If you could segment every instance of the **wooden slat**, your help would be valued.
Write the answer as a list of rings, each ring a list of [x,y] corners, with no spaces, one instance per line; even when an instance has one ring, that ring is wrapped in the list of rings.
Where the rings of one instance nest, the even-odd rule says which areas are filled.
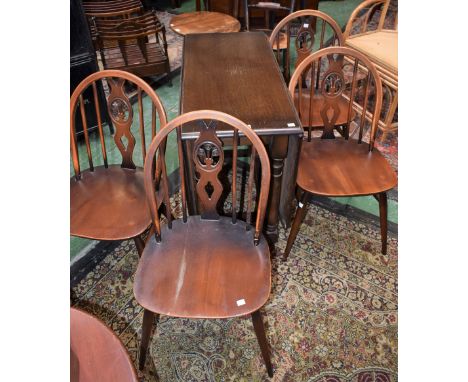
[[[349,102],[348,107],[347,121],[346,132],[346,139],[350,138],[349,137],[349,127],[350,125],[353,108],[353,103],[355,96],[355,91],[357,79],[357,72],[359,63],[359,59],[356,59],[354,64],[353,71],[352,83],[350,97],[351,102]]]
[[[251,219],[253,199],[252,195],[253,187],[254,174],[255,170],[255,166],[256,150],[254,146],[252,146],[250,160],[250,165],[248,183],[248,189],[247,194],[248,198],[247,205],[247,212],[246,221],[247,225],[246,226],[247,230],[251,230]],[[258,194],[258,189],[257,192]]]
[[[101,115],[100,110],[100,106],[97,91],[97,87],[95,82],[92,83],[94,100],[96,115],[98,123],[98,130],[100,138],[101,147],[103,158],[103,160],[105,168],[108,168],[107,156],[104,135],[102,125]]]
[[[237,174],[238,140],[238,130],[234,128],[233,143],[232,176],[232,223],[235,224],[237,215],[236,211],[237,201],[237,190],[236,186],[237,180]]]
[[[142,89],[138,88],[138,101],[139,115],[140,135],[142,150],[143,162],[145,161],[146,153],[145,130],[144,127],[144,121],[143,114],[144,116],[143,110],[142,95],[141,90]]]
[[[85,109],[84,106],[84,101],[82,93],[79,98],[80,109],[85,140],[88,158],[90,169],[92,171],[94,171],[94,169],[91,150],[88,132]]]

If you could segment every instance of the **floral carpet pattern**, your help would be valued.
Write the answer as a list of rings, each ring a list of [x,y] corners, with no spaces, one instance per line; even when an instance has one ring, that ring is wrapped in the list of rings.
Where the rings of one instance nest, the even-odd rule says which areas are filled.
[[[268,378],[251,322],[249,317],[220,320],[192,320],[162,316],[153,335],[145,369],[139,376],[141,381],[270,381],[345,382],[392,382],[397,380],[397,239],[390,234],[388,256],[380,255],[380,235],[377,227],[351,220],[312,204],[288,260],[284,263],[278,254],[272,258],[272,287],[270,299],[262,309],[268,340],[271,346],[274,378]],[[93,314],[103,320],[121,339],[135,363],[137,362],[143,312],[133,295],[132,284],[138,261],[138,255],[132,240],[115,244],[99,264],[72,288],[72,304]],[[288,232],[280,227],[280,237],[277,245],[278,253],[284,249]]]

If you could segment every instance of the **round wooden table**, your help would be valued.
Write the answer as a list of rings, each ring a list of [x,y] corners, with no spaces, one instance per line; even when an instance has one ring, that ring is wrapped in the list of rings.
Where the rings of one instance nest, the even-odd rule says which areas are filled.
[[[70,312],[70,366],[71,382],[138,382],[136,371],[130,358],[123,344],[115,334],[99,320],[86,312],[71,307]]]
[[[239,32],[240,28],[240,22],[232,16],[223,13],[203,11],[199,11],[197,12],[184,13],[175,16],[171,19],[170,26],[175,32],[183,36],[194,33],[218,33]]]

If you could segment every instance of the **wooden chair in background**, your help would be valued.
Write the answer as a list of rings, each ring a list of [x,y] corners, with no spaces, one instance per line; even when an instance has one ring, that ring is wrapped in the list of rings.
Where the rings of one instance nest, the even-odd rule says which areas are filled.
[[[269,247],[262,233],[270,182],[270,169],[268,155],[262,142],[250,127],[236,118],[221,112],[205,110],[189,112],[174,119],[156,136],[148,151],[145,167],[145,187],[155,230],[145,247],[135,275],[134,292],[136,299],[145,309],[144,313],[139,367],[143,370],[154,319],[161,314],[176,317],[215,319],[241,316],[251,314],[255,331],[269,375],[273,374],[268,345],[259,309],[265,304],[270,294],[271,280],[271,268]],[[164,164],[164,152],[159,149],[169,134],[175,131],[177,135],[183,218],[176,220],[168,219],[168,224],[161,228],[157,211],[158,202],[154,190],[155,183],[153,162],[156,155]],[[224,189],[217,175],[223,169],[224,151],[216,130],[217,124],[224,124],[233,129],[232,192],[232,217],[219,216],[216,206]],[[197,127],[199,134],[187,156],[196,168],[198,180],[196,190],[201,206],[201,215],[188,217],[185,184],[185,163],[182,144],[182,125]],[[237,150],[240,136],[252,146],[252,152],[248,188],[247,218],[245,222],[238,219],[236,214],[237,196]],[[261,187],[257,189],[256,216],[255,223],[250,224],[253,202],[254,164],[257,152],[261,165]],[[165,166],[162,165],[162,179],[167,177]],[[169,199],[166,193],[165,206],[170,209]]]
[[[159,20],[154,11],[149,11],[144,14],[126,19],[107,19],[95,18],[94,22],[96,47],[101,57],[101,60],[105,69],[115,69],[128,71],[141,77],[152,76],[165,73],[170,74],[170,69],[167,46],[165,27]]]
[[[139,255],[145,246],[141,236],[151,225],[151,217],[146,204],[143,177],[143,169],[135,165],[133,155],[136,142],[132,125],[136,119],[133,114],[138,114],[138,128],[135,123],[134,130],[138,129],[142,153],[142,164],[146,154],[145,124],[143,117],[143,95],[149,97],[152,106],[151,133],[152,138],[156,135],[157,117],[162,128],[167,122],[166,112],[160,100],[152,88],[145,82],[131,73],[113,70],[105,70],[90,75],[78,85],[71,97],[70,105],[71,145],[72,160],[75,174],[70,181],[70,227],[71,235],[96,240],[115,240],[134,239]],[[96,83],[104,78],[109,89],[107,97],[107,109],[115,131],[113,139],[122,157],[122,164],[108,164],[108,151],[104,134]],[[90,86],[93,90],[95,111],[97,115],[100,150],[93,148],[90,135],[87,128],[87,117],[82,95]],[[88,167],[85,171],[81,169],[75,126],[77,117],[82,120]],[[135,110],[125,90],[126,84],[131,84],[137,88],[137,104]],[[98,166],[98,161],[103,164]]]
[[[274,49],[280,45],[278,35],[283,34],[286,38],[286,46],[283,52],[282,68],[286,82],[289,82],[291,72],[307,57],[314,52],[329,46],[343,46],[344,38],[339,25],[328,15],[317,10],[302,10],[289,15],[276,26],[270,37],[270,43]],[[315,88],[314,92],[297,90],[294,96],[294,101],[296,109],[301,106],[300,118],[303,128],[307,129],[309,142],[314,130],[322,130],[324,126],[322,118],[319,111],[324,102],[324,98],[319,89]],[[348,106],[348,100],[339,96],[337,104],[341,112],[335,122],[335,129],[344,136],[348,130],[346,113]],[[314,95],[312,101],[316,107],[310,108],[310,94]],[[277,60],[281,62],[279,50],[276,49]],[[303,80],[302,87],[307,87],[307,83]]]
[[[281,5],[281,2],[261,2],[248,0],[244,0],[244,9],[245,29],[248,31],[262,31],[270,36],[277,22],[281,18],[294,12],[295,0],[290,0],[287,6]],[[280,34],[280,49],[286,49],[286,37]]]
[[[281,66],[286,82],[289,82],[291,72],[308,56],[316,50],[335,45],[342,47],[344,40],[341,29],[334,19],[322,12],[317,10],[301,10],[288,15],[277,24],[270,36],[270,44],[276,53],[278,64]],[[283,56],[283,60],[280,60],[280,50],[284,49]]]
[[[102,322],[88,313],[75,308],[70,308],[70,382],[137,382],[138,380],[135,368],[124,346],[118,337]]]
[[[137,15],[141,15],[144,11],[143,5],[140,0],[112,0],[110,1],[83,1],[83,8],[85,12],[86,16],[90,17],[105,18],[128,18]]]
[[[290,96],[295,96],[297,87],[300,94],[303,90],[302,83],[306,79],[311,82],[309,92],[319,91],[324,99],[321,104],[315,104],[311,93],[310,102],[303,106],[317,110],[323,121],[324,130],[321,138],[316,138],[309,141],[303,141],[299,158],[297,181],[297,186],[302,192],[288,239],[284,255],[286,261],[305,215],[312,195],[319,195],[331,197],[369,195],[373,195],[379,201],[382,253],[387,254],[387,191],[396,186],[397,180],[395,172],[374,145],[378,121],[382,103],[382,89],[381,80],[375,67],[364,54],[347,47],[330,47],[321,50],[304,59],[293,74],[289,86]],[[347,126],[353,118],[353,108],[360,110],[360,115],[356,115],[359,126],[359,136],[357,141],[347,138],[335,138],[334,129],[339,118],[347,118]],[[370,140],[368,144],[362,142],[364,126],[371,113],[373,115],[371,127]],[[346,69],[351,69],[350,89],[345,86]],[[348,99],[348,108],[342,109],[339,104],[341,98]],[[360,80],[361,85],[358,89],[358,72],[364,72],[365,80]],[[299,96],[298,112],[301,116],[304,109]],[[370,96],[371,87],[374,94],[372,100]]]
[[[390,0],[366,0],[361,3],[353,12],[350,17],[344,33],[345,45],[357,50],[366,55],[375,66],[382,80],[383,85],[389,98],[388,103],[388,108],[386,114],[383,118],[379,118],[379,127],[382,131],[382,141],[384,141],[388,133],[397,130],[398,126],[398,122],[393,121],[398,105],[398,32],[397,28],[398,22],[398,15],[395,11],[391,16],[394,18],[393,23],[389,16],[389,12]],[[372,18],[378,11],[380,14],[375,29],[370,28]],[[360,27],[358,32],[354,34],[353,29],[356,21],[360,21]]]

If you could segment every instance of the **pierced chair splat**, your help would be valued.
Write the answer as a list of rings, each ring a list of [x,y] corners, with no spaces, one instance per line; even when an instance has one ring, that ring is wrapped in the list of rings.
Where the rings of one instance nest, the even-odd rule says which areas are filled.
[[[284,260],[288,256],[306,213],[308,203],[313,195],[319,195],[331,197],[369,195],[374,195],[379,202],[382,249],[384,256],[387,250],[387,197],[386,192],[396,186],[397,182],[396,174],[383,156],[374,146],[379,114],[382,104],[382,87],[381,80],[374,66],[366,56],[355,50],[345,47],[330,47],[319,51],[304,59],[293,74],[289,87],[290,94],[295,95],[297,87],[302,92],[302,82],[306,79],[311,82],[309,92],[318,91],[323,99],[322,103],[314,103],[314,98],[310,97],[311,102],[304,105],[297,105],[299,114],[304,113],[304,108],[315,109],[324,127],[321,138],[315,138],[303,141],[299,158],[297,181],[298,188],[302,191],[284,254]],[[345,119],[348,127],[352,122],[357,126],[355,130],[359,139],[349,139],[349,134],[345,131],[344,137],[335,137],[334,129],[339,118]],[[363,142],[364,130],[369,114],[373,114],[368,143]],[[340,102],[343,98],[348,100],[346,108],[340,107]],[[364,80],[358,81],[360,72],[364,74]]]
[[[143,171],[135,162],[143,164],[146,153],[146,141],[155,137],[158,118],[160,128],[166,124],[167,118],[163,105],[153,89],[144,81],[131,73],[114,70],[104,70],[91,75],[81,82],[71,96],[70,107],[70,125],[72,161],[75,175],[70,179],[70,235],[97,240],[115,240],[134,239],[140,255],[144,245],[141,235],[151,226],[151,218],[147,208],[144,188]],[[115,132],[113,138],[105,136],[100,110],[102,109],[97,96],[97,86],[100,81],[106,89],[107,110]],[[98,123],[97,130],[92,136],[88,129],[88,119],[83,94],[89,88],[93,89],[94,107]],[[151,103],[151,131],[144,120],[143,99],[146,95]],[[85,150],[79,149],[75,125],[78,119],[82,120]],[[112,150],[109,146],[115,145],[122,158],[121,164],[110,164],[109,154]],[[141,161],[136,160],[135,150],[138,136],[141,146]],[[127,89],[132,85],[137,101],[133,106]],[[80,151],[87,156],[86,160],[80,161]],[[88,167],[83,170],[82,165]]]
[[[145,164],[145,188],[155,230],[144,250],[135,275],[134,292],[136,299],[145,308],[140,353],[140,370],[144,366],[154,318],[162,314],[175,317],[198,318],[227,318],[251,314],[255,331],[269,375],[273,373],[268,346],[259,309],[263,306],[269,297],[271,284],[271,268],[269,247],[261,232],[264,220],[270,181],[269,160],[263,143],[251,128],[236,118],[221,112],[202,110],[184,114],[169,122],[153,141],[148,152]],[[162,171],[160,181],[166,177],[165,158],[161,146],[170,133],[175,134],[177,138],[181,191],[182,218],[176,220],[168,219],[168,225],[161,226],[157,211],[158,203],[154,188],[158,183],[154,176],[155,157],[160,158]],[[257,200],[252,200],[252,190],[254,179],[254,166],[250,166],[248,185],[247,221],[238,220],[236,209],[238,190],[236,185],[238,149],[239,141],[242,136],[242,144],[251,145],[251,165],[258,156],[261,166],[260,189],[257,193]],[[216,128],[222,124],[233,130],[232,192],[232,216],[221,216],[216,209],[223,187],[217,176],[225,163],[222,144]],[[196,193],[201,205],[201,215],[188,216],[184,177],[188,160],[192,161],[197,173]],[[183,126],[191,125],[191,137],[196,126],[198,130],[189,155],[183,153]],[[252,206],[256,204],[255,220],[251,225]],[[165,204],[171,208],[166,194]]]

